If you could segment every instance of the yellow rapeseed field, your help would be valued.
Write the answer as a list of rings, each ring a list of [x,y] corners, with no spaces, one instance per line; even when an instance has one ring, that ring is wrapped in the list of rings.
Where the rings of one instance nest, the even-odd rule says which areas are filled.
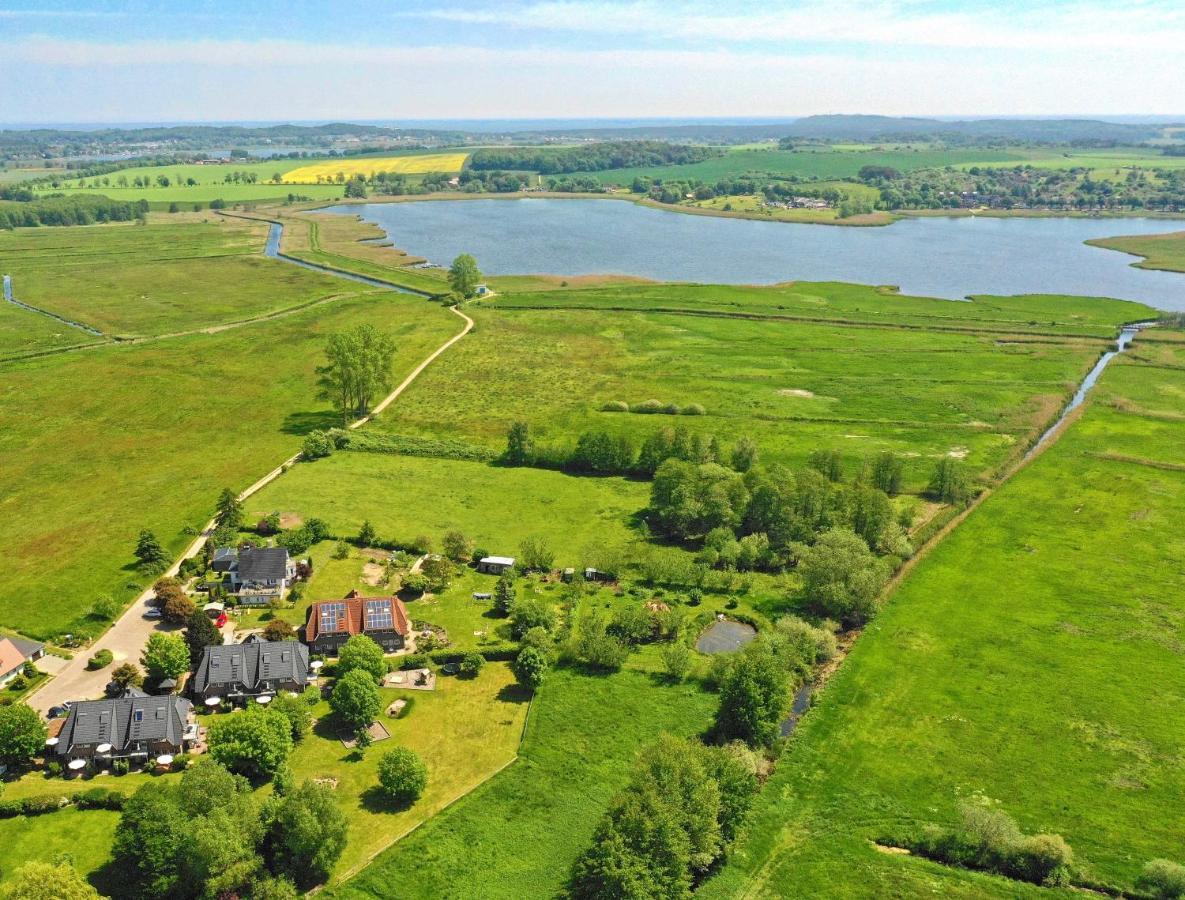
[[[403,174],[421,174],[429,172],[459,172],[468,156],[468,153],[439,153],[391,157],[346,158],[315,163],[288,171],[281,177],[284,183],[311,184],[337,181],[339,172],[345,180],[359,174],[367,176],[381,171]]]

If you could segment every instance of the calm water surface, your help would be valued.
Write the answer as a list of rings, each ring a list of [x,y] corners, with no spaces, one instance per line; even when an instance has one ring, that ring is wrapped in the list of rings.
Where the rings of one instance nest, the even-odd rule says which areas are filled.
[[[1163,309],[1185,310],[1185,275],[1133,268],[1131,256],[1085,245],[1085,239],[1126,234],[1159,233],[1183,229],[1181,222],[1147,219],[995,218],[986,217],[905,219],[885,228],[833,227],[686,215],[610,200],[515,199],[501,200],[410,202],[333,207],[330,212],[359,215],[382,226],[396,246],[445,266],[462,251],[472,253],[486,274],[553,273],[567,275],[619,273],[673,281],[758,284],[797,280],[828,280],[897,285],[904,293],[958,299],[974,294],[1060,293],[1138,300]]]

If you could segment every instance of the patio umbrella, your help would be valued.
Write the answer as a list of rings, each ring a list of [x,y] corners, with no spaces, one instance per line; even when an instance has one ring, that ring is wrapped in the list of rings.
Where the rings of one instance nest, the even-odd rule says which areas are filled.
[[[208,707],[214,707],[220,705],[222,699],[218,697],[210,697],[205,700],[205,705]]]
[[[324,663],[320,660],[315,660],[311,662],[309,667],[314,670],[318,670],[323,667]]]
[[[156,758],[156,763],[159,765],[166,766],[172,764],[174,760],[173,756],[169,754],[162,754]]]
[[[112,749],[112,745],[108,743],[97,745],[96,749],[96,753],[103,754],[109,753]]]
[[[73,759],[68,764],[68,769],[76,771],[86,767],[87,763],[86,759]]]
[[[268,695],[261,695],[256,698],[256,702],[261,705],[265,705],[269,704],[273,700],[272,696]]]
[[[51,737],[46,740],[45,745],[48,747],[55,747],[59,743],[59,739],[56,737]]]

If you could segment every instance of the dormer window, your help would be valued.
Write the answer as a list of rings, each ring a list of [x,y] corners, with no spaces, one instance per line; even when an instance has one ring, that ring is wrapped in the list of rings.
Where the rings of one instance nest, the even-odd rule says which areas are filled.
[[[139,723],[143,721],[143,710],[135,710],[133,713],[133,722]]]

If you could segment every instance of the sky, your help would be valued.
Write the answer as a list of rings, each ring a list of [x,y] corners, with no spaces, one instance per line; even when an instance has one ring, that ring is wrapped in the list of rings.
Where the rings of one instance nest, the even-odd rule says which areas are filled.
[[[789,117],[823,113],[873,113],[889,115],[1185,115],[1185,4],[1179,0],[801,0],[664,0],[356,0],[346,3],[267,0],[160,2],[149,0],[0,0],[0,123],[371,120],[634,117]]]

